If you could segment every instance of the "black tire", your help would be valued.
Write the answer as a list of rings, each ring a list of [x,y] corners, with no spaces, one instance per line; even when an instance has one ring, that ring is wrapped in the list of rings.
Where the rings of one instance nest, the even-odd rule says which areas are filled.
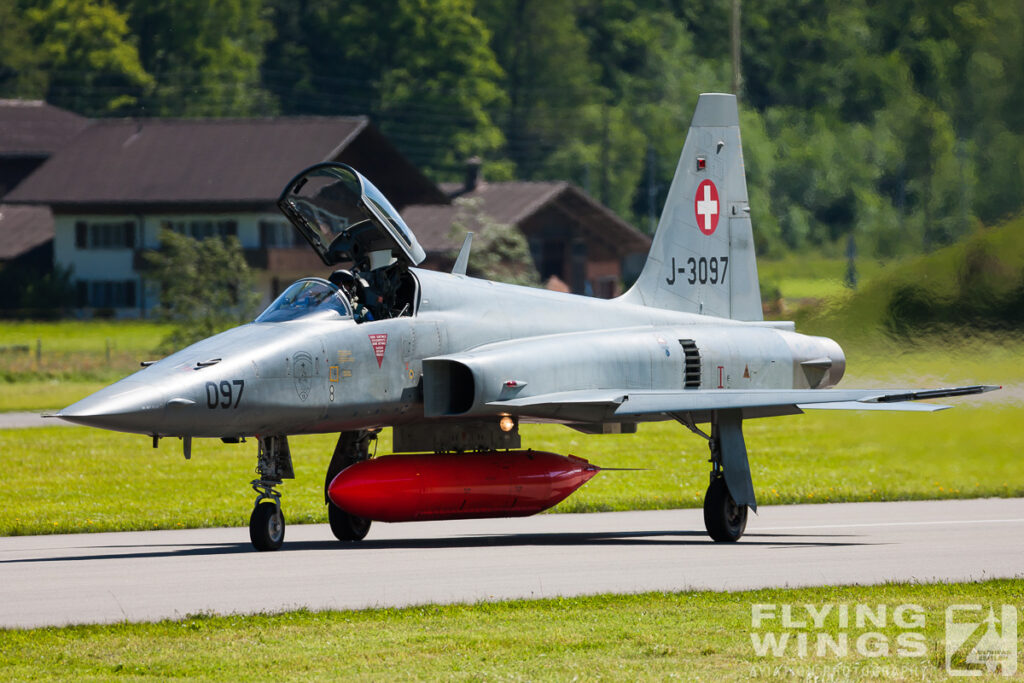
[[[707,490],[704,501],[704,518],[706,529],[710,537],[716,542],[737,542],[744,532],[747,520],[748,509],[746,505],[741,506],[736,504],[728,490],[724,477],[718,476],[712,480]]]
[[[371,525],[371,520],[366,519],[350,514],[330,503],[328,507],[329,524],[334,535],[340,542],[361,541],[367,534]]]
[[[250,537],[254,548],[258,551],[276,551],[282,546],[285,534],[285,520],[280,508],[275,504],[268,502],[255,506],[250,519]]]

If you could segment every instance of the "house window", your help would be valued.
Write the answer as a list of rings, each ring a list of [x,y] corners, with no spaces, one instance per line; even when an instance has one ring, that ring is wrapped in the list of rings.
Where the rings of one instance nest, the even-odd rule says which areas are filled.
[[[136,289],[136,284],[134,280],[80,280],[76,282],[78,302],[79,306],[86,306],[96,308],[116,308],[133,307],[137,306]]]
[[[198,240],[202,240],[211,237],[237,236],[237,220],[203,220],[181,221],[164,220],[160,222],[161,229],[169,230]]]
[[[296,231],[291,224],[286,221],[276,220],[261,220],[259,223],[261,246],[265,248],[272,248],[293,247],[297,245],[296,239],[298,236]]]
[[[76,247],[80,249],[132,249],[135,245],[135,221],[105,222],[96,222],[78,221],[75,225],[75,239]]]

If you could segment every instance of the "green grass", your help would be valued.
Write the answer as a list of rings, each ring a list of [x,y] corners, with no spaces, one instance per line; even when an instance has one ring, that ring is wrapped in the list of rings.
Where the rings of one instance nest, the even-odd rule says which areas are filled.
[[[190,616],[180,621],[0,631],[0,665],[7,680],[81,680],[180,678],[218,680],[392,680],[448,679],[471,680],[662,680],[672,678],[688,680],[945,680],[945,609],[952,604],[976,603],[999,611],[1002,604],[1019,604],[1024,580],[1000,580],[980,583],[941,585],[891,584],[882,586],[632,595],[352,611],[316,612],[303,611],[248,617]],[[774,604],[780,617],[783,605],[790,605],[796,618],[807,614],[805,605],[834,608],[821,627],[785,628],[777,620],[752,627],[753,604]],[[756,654],[751,633],[809,637],[810,654],[802,658],[791,644],[783,657]],[[887,608],[885,626],[838,624],[839,604]],[[836,640],[845,632],[850,644],[845,657],[828,652],[818,657],[814,645],[820,632]],[[855,644],[864,633],[875,633],[891,647],[887,656],[867,657]],[[921,607],[908,614],[923,617],[923,623],[897,624],[892,612],[904,603]],[[920,646],[899,657],[900,636],[911,632]],[[962,653],[955,655],[953,664],[966,667]]]
[[[791,309],[809,300],[818,301],[846,295],[850,290],[844,285],[848,264],[847,259],[821,256],[812,253],[804,254],[794,253],[778,259],[759,259],[758,270],[762,293],[768,293],[777,288],[782,296],[787,308]],[[858,258],[857,263],[858,282],[865,282],[880,273],[885,267],[883,263],[871,258]]]
[[[805,332],[847,340],[913,336],[924,330],[943,329],[952,339],[978,329],[1018,331],[1024,323],[1021,306],[1024,295],[1024,217],[1019,217],[994,227],[980,230],[954,244],[927,254],[888,263],[884,269],[865,279],[855,293],[847,290],[830,297],[825,305],[804,308],[796,313],[798,325]]]
[[[116,350],[150,352],[159,346],[164,337],[171,331],[172,326],[156,322],[127,320],[121,321],[80,321],[76,320],[50,321],[5,321],[0,324],[0,347],[27,346],[35,353],[37,340],[42,343],[43,352],[78,352],[89,351],[97,353],[104,353],[108,342]]]
[[[987,404],[931,414],[817,412],[799,416],[747,421],[744,427],[760,504],[1009,496],[1024,496],[1024,430],[1019,429],[1024,412],[1020,405]],[[0,508],[0,535],[246,525],[254,496],[248,486],[255,464],[255,443],[226,445],[214,440],[196,440],[191,461],[183,460],[179,440],[166,438],[155,451],[146,437],[71,427],[0,430],[7,504]],[[645,468],[638,472],[607,472],[599,475],[555,509],[564,512],[700,507],[707,482],[707,443],[673,423],[641,425],[638,435],[587,436],[556,425],[523,425],[523,445],[536,449],[578,455],[604,467]],[[288,523],[325,522],[322,481],[335,441],[333,434],[290,438],[297,479],[281,486]],[[386,429],[378,443],[378,453],[389,453],[390,435]]]
[[[168,325],[143,321],[69,321],[31,322],[3,321],[0,325],[0,410],[40,410],[62,407],[115,380],[139,369],[139,361],[159,357],[154,351],[171,329]]]
[[[31,411],[40,412],[62,408],[95,392],[121,377],[117,375],[109,380],[75,380],[39,379],[14,382],[0,382],[0,412],[17,411]]]

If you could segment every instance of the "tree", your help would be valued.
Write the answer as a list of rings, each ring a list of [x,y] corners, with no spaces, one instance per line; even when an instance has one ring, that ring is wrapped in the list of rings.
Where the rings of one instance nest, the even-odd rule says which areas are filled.
[[[47,75],[42,69],[43,56],[38,45],[33,42],[29,32],[29,24],[19,6],[18,0],[0,0],[0,26],[4,27],[0,43],[0,96],[30,98],[42,98],[45,94],[47,83]]]
[[[588,40],[578,29],[573,4],[543,0],[498,0],[480,4],[476,11],[490,31],[492,49],[504,73],[502,85],[508,95],[508,104],[496,117],[502,127],[506,141],[506,152],[520,178],[550,178],[550,155],[577,136],[580,111],[599,100],[596,65],[590,60]]]
[[[474,232],[467,272],[471,275],[494,281],[529,286],[538,286],[540,282],[525,236],[514,226],[497,222],[487,214],[482,198],[464,198],[455,199],[456,213],[449,234],[450,239],[461,246],[467,232]],[[459,252],[455,250],[448,255],[454,260]]]
[[[156,85],[142,101],[147,114],[166,116],[251,116],[277,113],[274,98],[263,88],[260,79],[260,68],[266,43],[274,32],[266,17],[262,0],[220,0],[216,3],[197,0],[163,0],[159,2],[144,0],[122,0],[132,27],[139,37],[139,52],[143,64],[156,80]]]
[[[263,70],[281,101],[283,112],[306,114],[368,114],[410,160],[438,179],[459,179],[464,171],[464,161],[471,156],[482,156],[492,177],[504,139],[490,112],[506,103],[500,81],[503,75],[490,48],[487,27],[473,15],[473,0],[321,0],[315,3],[289,3],[273,0],[274,22],[282,27],[280,37],[269,45],[270,60]],[[507,167],[498,167],[502,175],[507,175]]]
[[[45,74],[45,97],[48,102],[86,115],[101,116],[132,109],[154,81],[142,66],[124,14],[103,0],[47,0],[25,10],[25,19],[33,42],[40,51],[40,67]]]
[[[208,238],[201,241],[165,229],[161,234],[161,245],[158,250],[146,252],[147,277],[159,292],[160,302],[157,315],[163,320],[176,323],[177,327],[163,343],[169,349],[179,348],[251,320],[260,297],[254,289],[254,280],[237,238]]]

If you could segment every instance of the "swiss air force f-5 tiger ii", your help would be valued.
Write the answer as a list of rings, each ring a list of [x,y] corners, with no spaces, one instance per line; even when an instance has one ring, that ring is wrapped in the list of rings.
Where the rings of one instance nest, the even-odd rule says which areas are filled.
[[[846,370],[844,352],[832,339],[796,334],[792,322],[763,322],[736,102],[730,94],[701,94],[648,258],[635,285],[618,299],[604,300],[491,282],[466,276],[468,238],[451,274],[417,269],[426,256],[411,230],[381,192],[355,170],[339,163],[318,164],[300,173],[284,188],[278,206],[334,273],[327,279],[312,277],[295,282],[252,322],[196,343],[58,412],[58,417],[83,425],[161,437],[181,437],[188,458],[193,437],[258,440],[257,496],[250,522],[250,539],[259,551],[280,548],[286,532],[278,485],[294,475],[287,437],[294,434],[340,433],[324,482],[331,531],[343,542],[363,539],[372,520],[391,521],[522,516],[554,506],[601,469],[581,458],[521,449],[520,421],[558,422],[586,433],[632,433],[644,421],[675,420],[709,442],[711,471],[703,508],[707,532],[716,541],[738,541],[756,502],[742,430],[743,419],[800,413],[804,408],[934,410],[944,407],[910,401],[983,392],[997,387],[975,386],[933,390],[834,389]],[[394,455],[369,459],[369,442],[383,426],[393,427]]]

